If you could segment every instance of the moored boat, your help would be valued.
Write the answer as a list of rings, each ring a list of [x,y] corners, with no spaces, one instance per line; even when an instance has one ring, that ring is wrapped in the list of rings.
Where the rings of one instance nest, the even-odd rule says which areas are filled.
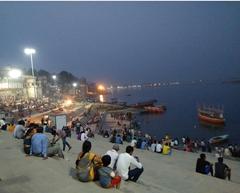
[[[153,107],[155,105],[153,104],[157,102],[157,100],[155,99],[153,100],[152,100],[141,102],[131,105],[129,105],[130,107],[139,108],[143,108],[149,106]]]
[[[166,111],[166,106],[162,105],[158,105],[160,106],[148,106],[144,107],[145,110],[150,113],[162,113]]]
[[[229,136],[230,135],[225,134],[227,135],[222,135],[213,137],[209,139],[209,143],[211,144],[215,144],[224,142],[228,140]]]
[[[212,108],[203,106],[198,108],[198,117],[200,121],[205,122],[212,124],[221,124],[219,125],[225,124],[225,121],[223,109],[217,108]]]

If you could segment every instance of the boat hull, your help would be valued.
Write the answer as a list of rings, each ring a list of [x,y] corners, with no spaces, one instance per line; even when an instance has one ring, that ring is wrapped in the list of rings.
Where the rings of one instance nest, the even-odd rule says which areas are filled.
[[[214,124],[224,125],[225,123],[225,119],[218,118],[214,118],[206,116],[199,114],[198,117],[200,121],[209,123]]]
[[[229,135],[223,135],[221,136],[217,136],[209,139],[209,143],[211,144],[215,144],[222,143],[228,140]]]
[[[164,106],[154,107],[156,106],[151,107],[153,106],[148,106],[143,108],[149,113],[162,113],[166,111],[166,107]]]

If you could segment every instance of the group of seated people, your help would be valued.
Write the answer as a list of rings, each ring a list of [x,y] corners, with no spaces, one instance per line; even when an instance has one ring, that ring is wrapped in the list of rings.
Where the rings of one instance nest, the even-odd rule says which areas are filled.
[[[215,172],[215,174],[214,175],[213,168],[213,164],[212,164],[206,160],[206,155],[203,153],[200,154],[200,158],[198,158],[196,165],[196,172],[199,173],[207,175],[210,173],[211,175],[221,179],[226,179],[227,177],[229,181],[231,178],[231,169],[224,163],[223,162],[223,158],[221,157],[218,158],[218,162],[216,162],[214,166]]]
[[[76,175],[78,179],[83,182],[86,182],[99,180],[99,183],[102,187],[107,188],[115,187],[118,188],[120,187],[121,180],[131,181],[136,182],[142,173],[143,171],[143,167],[138,158],[133,156],[134,147],[128,146],[126,148],[126,152],[124,153],[118,154],[119,148],[119,144],[114,144],[112,149],[106,152],[102,157],[90,151],[92,146],[91,143],[92,142],[85,140],[82,146],[82,152],[80,152],[77,159],[75,163],[76,165]],[[130,169],[130,165],[136,166],[134,169]]]
[[[136,182],[142,173],[143,171],[143,167],[138,158],[132,156],[134,149],[132,146],[127,146],[125,153],[118,154],[119,148],[119,144],[114,144],[112,149],[106,152],[106,154],[101,157],[90,151],[92,146],[90,141],[84,140],[82,147],[82,152],[80,152],[75,163],[76,165],[76,171],[77,177],[80,181],[85,182],[99,180],[100,185],[105,188],[115,187],[118,188],[120,187],[121,180],[128,180]],[[59,132],[52,132],[53,138],[52,140],[49,140],[47,134],[44,133],[43,128],[36,124],[31,124],[25,129],[25,122],[20,120],[14,129],[13,136],[18,139],[23,139],[23,149],[27,156],[35,156],[42,157],[44,160],[52,156],[57,156],[61,158],[65,158],[63,152],[60,146],[57,142],[56,138]],[[134,169],[130,169],[131,164],[136,167]],[[69,150],[71,147],[69,145]],[[59,135],[60,137],[63,135]]]
[[[60,144],[55,142],[57,142],[61,137],[63,144],[63,152],[65,149],[66,144],[69,148],[70,151],[71,147],[66,141],[66,135],[63,135],[64,130],[61,130],[52,134],[54,139],[50,140],[49,140],[48,136],[43,132],[43,128],[36,124],[32,123],[28,126],[28,128],[25,127],[25,122],[24,120],[20,120],[16,126],[13,132],[13,136],[17,139],[23,139],[23,149],[26,154],[31,156],[32,155],[43,157],[43,159],[47,159],[49,157],[57,155],[59,157],[64,159],[64,155],[61,149]],[[58,136],[57,138],[55,137]]]

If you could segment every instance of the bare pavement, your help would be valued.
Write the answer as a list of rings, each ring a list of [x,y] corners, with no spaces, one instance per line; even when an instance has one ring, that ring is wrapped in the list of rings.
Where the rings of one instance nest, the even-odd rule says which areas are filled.
[[[10,133],[2,131],[0,134],[0,150],[1,154],[0,161],[0,193],[75,193],[80,192],[84,193],[107,192],[132,193],[207,193],[240,193],[240,166],[239,162],[228,160],[226,162],[232,169],[232,181],[222,180],[214,178],[210,176],[205,176],[194,172],[196,159],[200,155],[191,153],[175,151],[171,156],[166,156],[154,153],[144,150],[135,150],[135,154],[139,157],[144,166],[144,173],[140,178],[138,183],[128,182],[122,182],[120,189],[103,189],[95,182],[83,183],[78,181],[71,176],[71,171],[74,166],[75,160],[81,148],[82,143],[74,138],[68,139],[73,147],[70,152],[65,153],[65,159],[59,159],[54,157],[46,160],[36,157],[26,157],[22,150],[22,141],[13,138]],[[91,140],[93,147],[92,151],[103,155],[113,145],[100,136],[97,136]],[[215,162],[215,158],[208,155],[208,161]],[[126,144],[120,147],[120,152],[124,152]]]

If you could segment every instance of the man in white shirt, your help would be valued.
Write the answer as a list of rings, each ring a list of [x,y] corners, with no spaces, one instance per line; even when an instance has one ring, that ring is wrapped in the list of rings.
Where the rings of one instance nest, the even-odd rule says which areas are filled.
[[[137,141],[135,137],[134,137],[131,142],[131,146],[134,147],[136,147]]]
[[[111,162],[109,166],[110,167],[114,170],[116,166],[116,162],[118,158],[119,154],[118,153],[119,149],[119,145],[118,144],[114,144],[111,150],[108,150],[106,153],[107,156],[108,154],[111,158]]]
[[[88,139],[88,138],[84,130],[81,132],[81,141],[83,141],[83,142]]]
[[[156,144],[156,152],[158,153],[162,153],[162,146],[161,141],[157,141],[159,142]]]
[[[126,153],[121,153],[119,156],[117,163],[117,171],[119,175],[124,179],[122,180],[129,180],[135,182],[136,182],[142,173],[143,171],[143,167],[141,163],[139,162],[138,158],[133,157],[132,154],[134,150],[135,149],[131,146],[127,146],[126,149]],[[131,164],[135,166],[136,166],[136,168],[131,170],[129,169]]]

